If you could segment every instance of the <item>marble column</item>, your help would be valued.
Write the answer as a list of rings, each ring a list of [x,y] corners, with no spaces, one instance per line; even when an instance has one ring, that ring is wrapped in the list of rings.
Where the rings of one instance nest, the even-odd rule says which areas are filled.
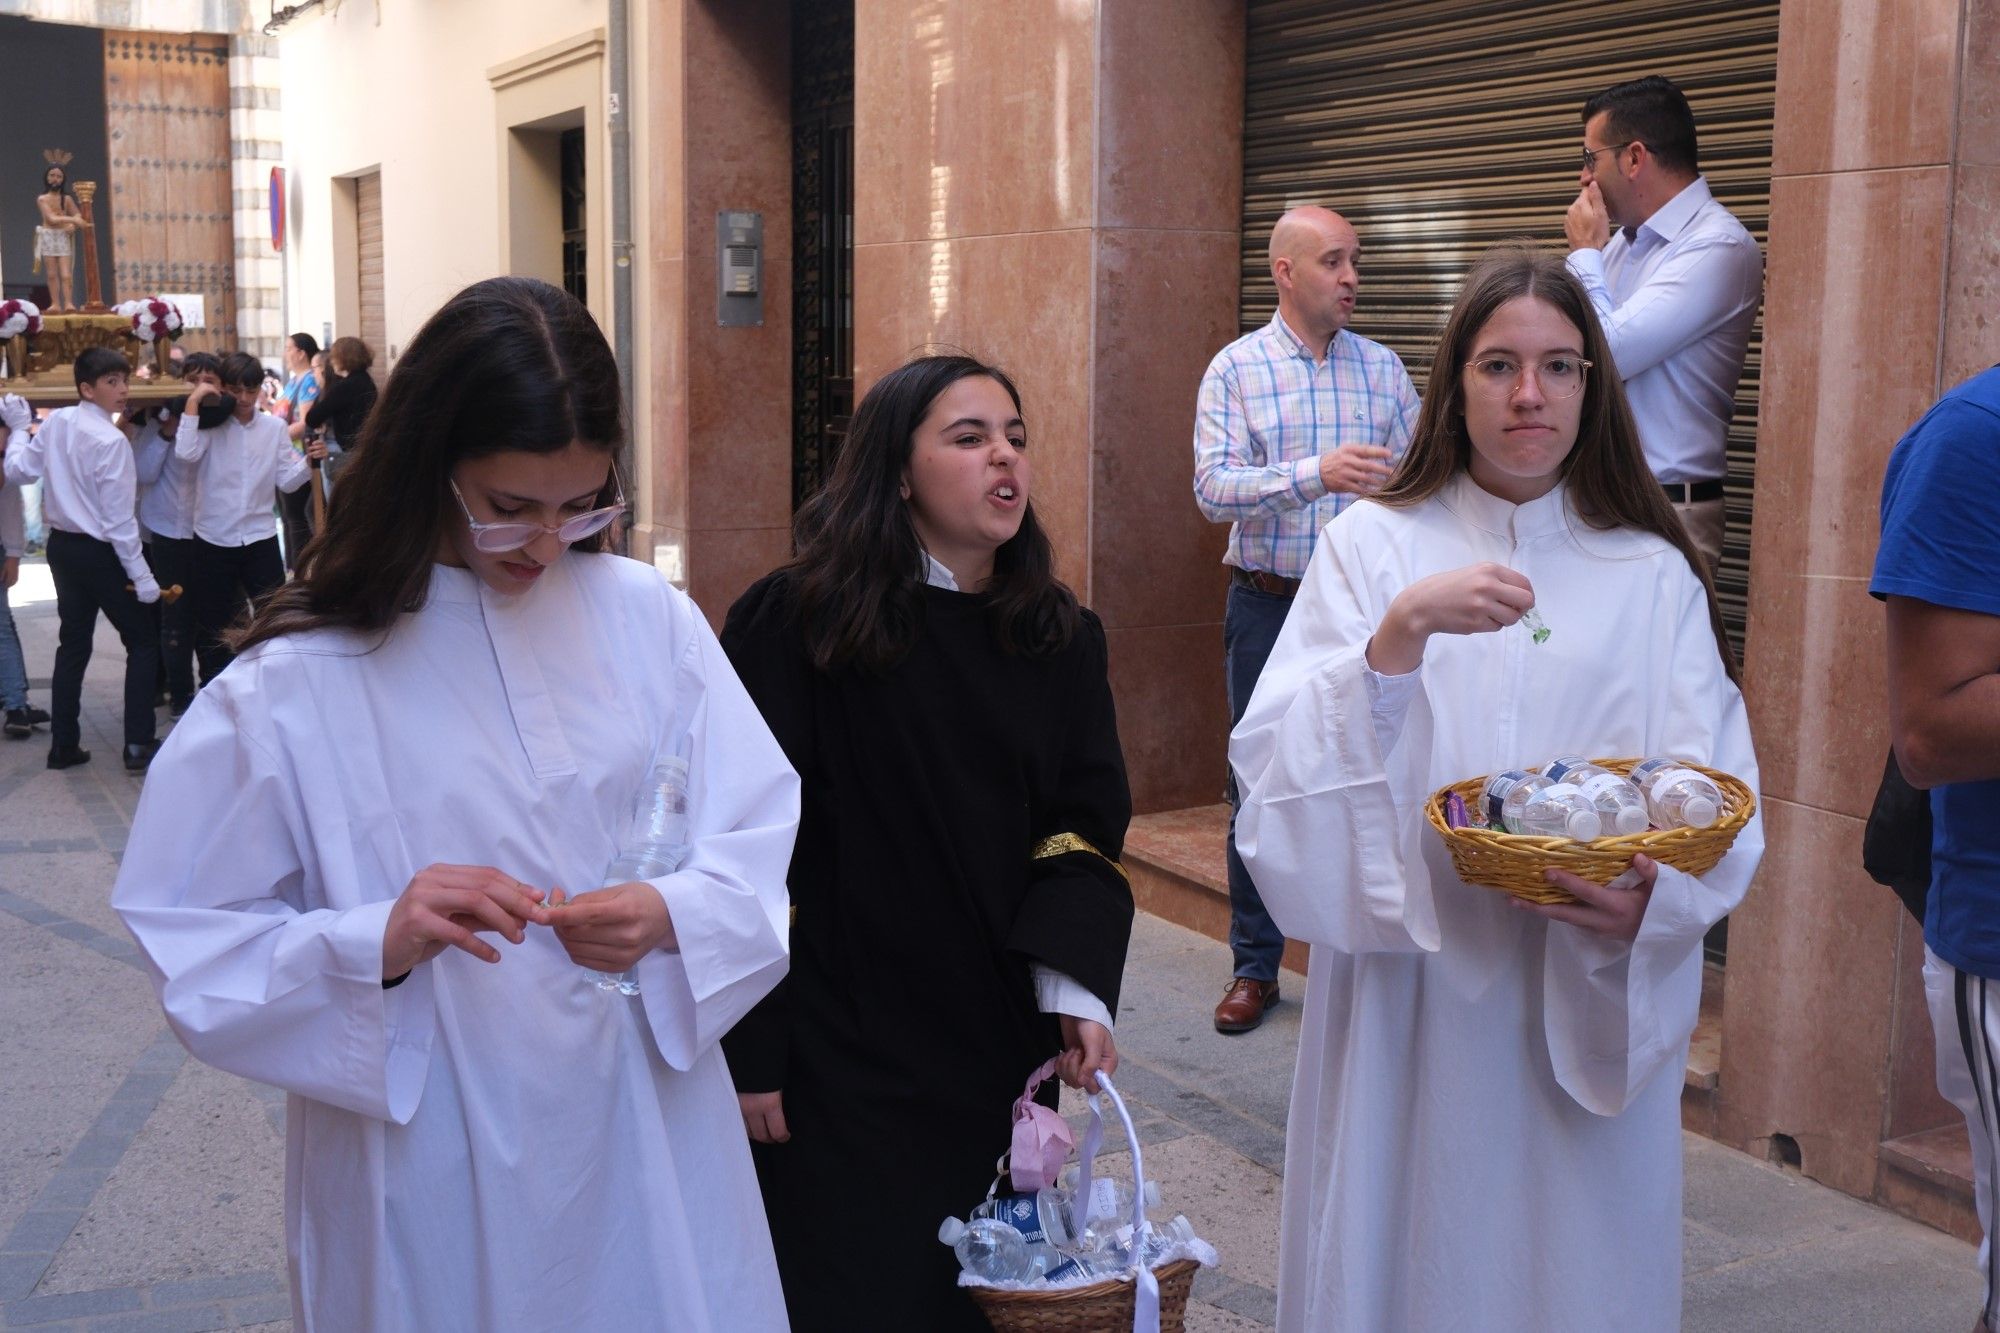
[[[1209,357],[1237,331],[1244,17],[1240,4],[1186,0],[858,1],[856,36],[856,390],[926,348],[957,347],[1009,369],[1022,390],[1034,465],[1034,503],[1057,548],[1061,576],[1104,618],[1135,805],[1143,812],[1219,800],[1227,722],[1221,670],[1222,530],[1203,522],[1193,505],[1191,436],[1196,389]]]
[[[646,159],[634,160],[635,190],[646,192],[639,300],[644,369],[634,438],[645,455],[637,466],[646,497],[632,553],[651,559],[685,587],[716,626],[747,584],[788,559],[791,509],[791,162],[788,4],[783,0],[679,0],[647,8],[634,65],[651,122]],[[755,327],[717,327],[716,213],[727,208],[763,213],[763,323]]]
[[[1885,1197],[1882,1143],[1950,1124],[1955,1115],[1932,1089],[1931,1035],[1921,989],[1922,935],[1889,892],[1861,870],[1860,837],[1886,752],[1884,614],[1866,590],[1877,541],[1880,480],[1890,447],[1943,389],[2000,358],[2000,322],[1991,317],[2000,263],[1995,227],[2000,191],[2000,98],[1993,85],[2000,7],[1991,0],[1848,0],[1837,6],[1787,0],[1781,15],[1746,687],[1758,739],[1769,850],[1756,886],[1731,925],[1718,1112],[1721,1138],[1754,1151],[1795,1141],[1804,1173],[1860,1197]]]

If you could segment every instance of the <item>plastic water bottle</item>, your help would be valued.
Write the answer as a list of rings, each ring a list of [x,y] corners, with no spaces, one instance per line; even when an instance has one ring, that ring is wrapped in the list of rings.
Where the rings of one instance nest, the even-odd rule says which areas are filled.
[[[1148,1268],[1156,1267],[1165,1260],[1167,1252],[1175,1246],[1193,1242],[1197,1236],[1190,1221],[1183,1215],[1177,1215],[1167,1223],[1154,1223],[1150,1228],[1144,1257]]]
[[[1668,757],[1648,758],[1631,769],[1631,779],[1644,795],[1653,823],[1663,829],[1682,827],[1707,828],[1714,824],[1721,814],[1723,803],[1721,791],[1713,781],[1679,761]]]
[[[689,761],[684,753],[659,760],[633,809],[621,850],[604,873],[604,885],[657,879],[675,872],[686,858],[689,840]],[[640,990],[635,967],[620,975],[595,972],[598,988],[635,996]]]
[[[1625,778],[1579,756],[1566,756],[1551,760],[1541,772],[1554,783],[1573,782],[1592,803],[1599,814],[1601,823],[1612,836],[1625,836],[1646,831],[1650,824],[1650,816],[1643,797],[1638,788]]]
[[[1574,784],[1551,782],[1546,776],[1512,768],[1487,780],[1483,801],[1490,826],[1517,834],[1569,838],[1579,841],[1592,841],[1600,835],[1600,819],[1594,806]]]
[[[938,1230],[939,1241],[953,1248],[964,1271],[986,1281],[998,1282],[1026,1280],[1032,1273],[1028,1245],[1019,1231],[1001,1220],[975,1217],[970,1223],[947,1217]]]
[[[1017,1231],[1031,1248],[1044,1245],[1061,1250],[1071,1249],[1075,1242],[1075,1232],[1071,1225],[1070,1191],[1051,1186],[1031,1193],[1009,1193],[989,1197],[974,1210],[974,1219],[990,1218],[1005,1223]]]
[[[1128,1266],[1132,1241],[1132,1187],[1128,1181],[1097,1176],[1092,1182],[1089,1199],[1085,1202],[1078,1240],[1081,1251],[1109,1256],[1121,1266]],[[1160,1193],[1156,1182],[1148,1180],[1143,1183],[1142,1198],[1148,1212],[1159,1206]]]

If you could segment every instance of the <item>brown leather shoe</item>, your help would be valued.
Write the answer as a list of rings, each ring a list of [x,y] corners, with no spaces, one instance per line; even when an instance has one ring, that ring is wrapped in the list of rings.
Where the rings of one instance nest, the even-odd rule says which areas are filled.
[[[1246,977],[1236,977],[1231,980],[1214,1012],[1214,1026],[1218,1032],[1230,1034],[1250,1031],[1259,1026],[1270,1008],[1280,1001],[1280,989],[1277,981],[1262,982]]]

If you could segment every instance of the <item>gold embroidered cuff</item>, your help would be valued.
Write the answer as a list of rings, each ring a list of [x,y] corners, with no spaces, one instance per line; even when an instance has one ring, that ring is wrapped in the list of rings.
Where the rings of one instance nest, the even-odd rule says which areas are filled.
[[[1031,851],[1031,860],[1041,860],[1073,852],[1084,852],[1096,857],[1111,866],[1123,878],[1129,882],[1129,876],[1122,865],[1117,861],[1109,857],[1081,836],[1068,832],[1049,836],[1037,843]]]

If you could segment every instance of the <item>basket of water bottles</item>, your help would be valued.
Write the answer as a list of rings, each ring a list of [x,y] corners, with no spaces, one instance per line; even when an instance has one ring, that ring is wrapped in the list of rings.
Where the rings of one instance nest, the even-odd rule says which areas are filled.
[[[1550,761],[1539,770],[1516,769],[1443,787],[1427,803],[1427,817],[1449,849],[1457,874],[1466,883],[1497,889],[1538,904],[1568,903],[1573,896],[1546,881],[1544,872],[1554,867],[1602,885],[1624,872],[1637,854],[1698,876],[1719,863],[1756,809],[1756,796],[1739,778],[1675,757],[1599,759],[1565,756]]]
[[[1102,1093],[1089,1095],[1090,1122],[1071,1162],[1072,1141],[1067,1122],[1032,1100],[1036,1087],[1054,1071],[1053,1060],[1040,1068],[1015,1106],[1014,1143],[993,1186],[967,1219],[946,1218],[938,1238],[955,1250],[962,1269],[959,1280],[999,1333],[1098,1333],[1129,1328],[1136,1333],[1181,1333],[1193,1279],[1200,1266],[1219,1262],[1214,1248],[1198,1237],[1184,1215],[1161,1222],[1158,1185],[1145,1177],[1142,1149],[1125,1106],[1107,1074],[1098,1074]],[[1103,1136],[1103,1099],[1109,1100],[1124,1128],[1131,1157],[1132,1181],[1096,1175],[1095,1161]]]

